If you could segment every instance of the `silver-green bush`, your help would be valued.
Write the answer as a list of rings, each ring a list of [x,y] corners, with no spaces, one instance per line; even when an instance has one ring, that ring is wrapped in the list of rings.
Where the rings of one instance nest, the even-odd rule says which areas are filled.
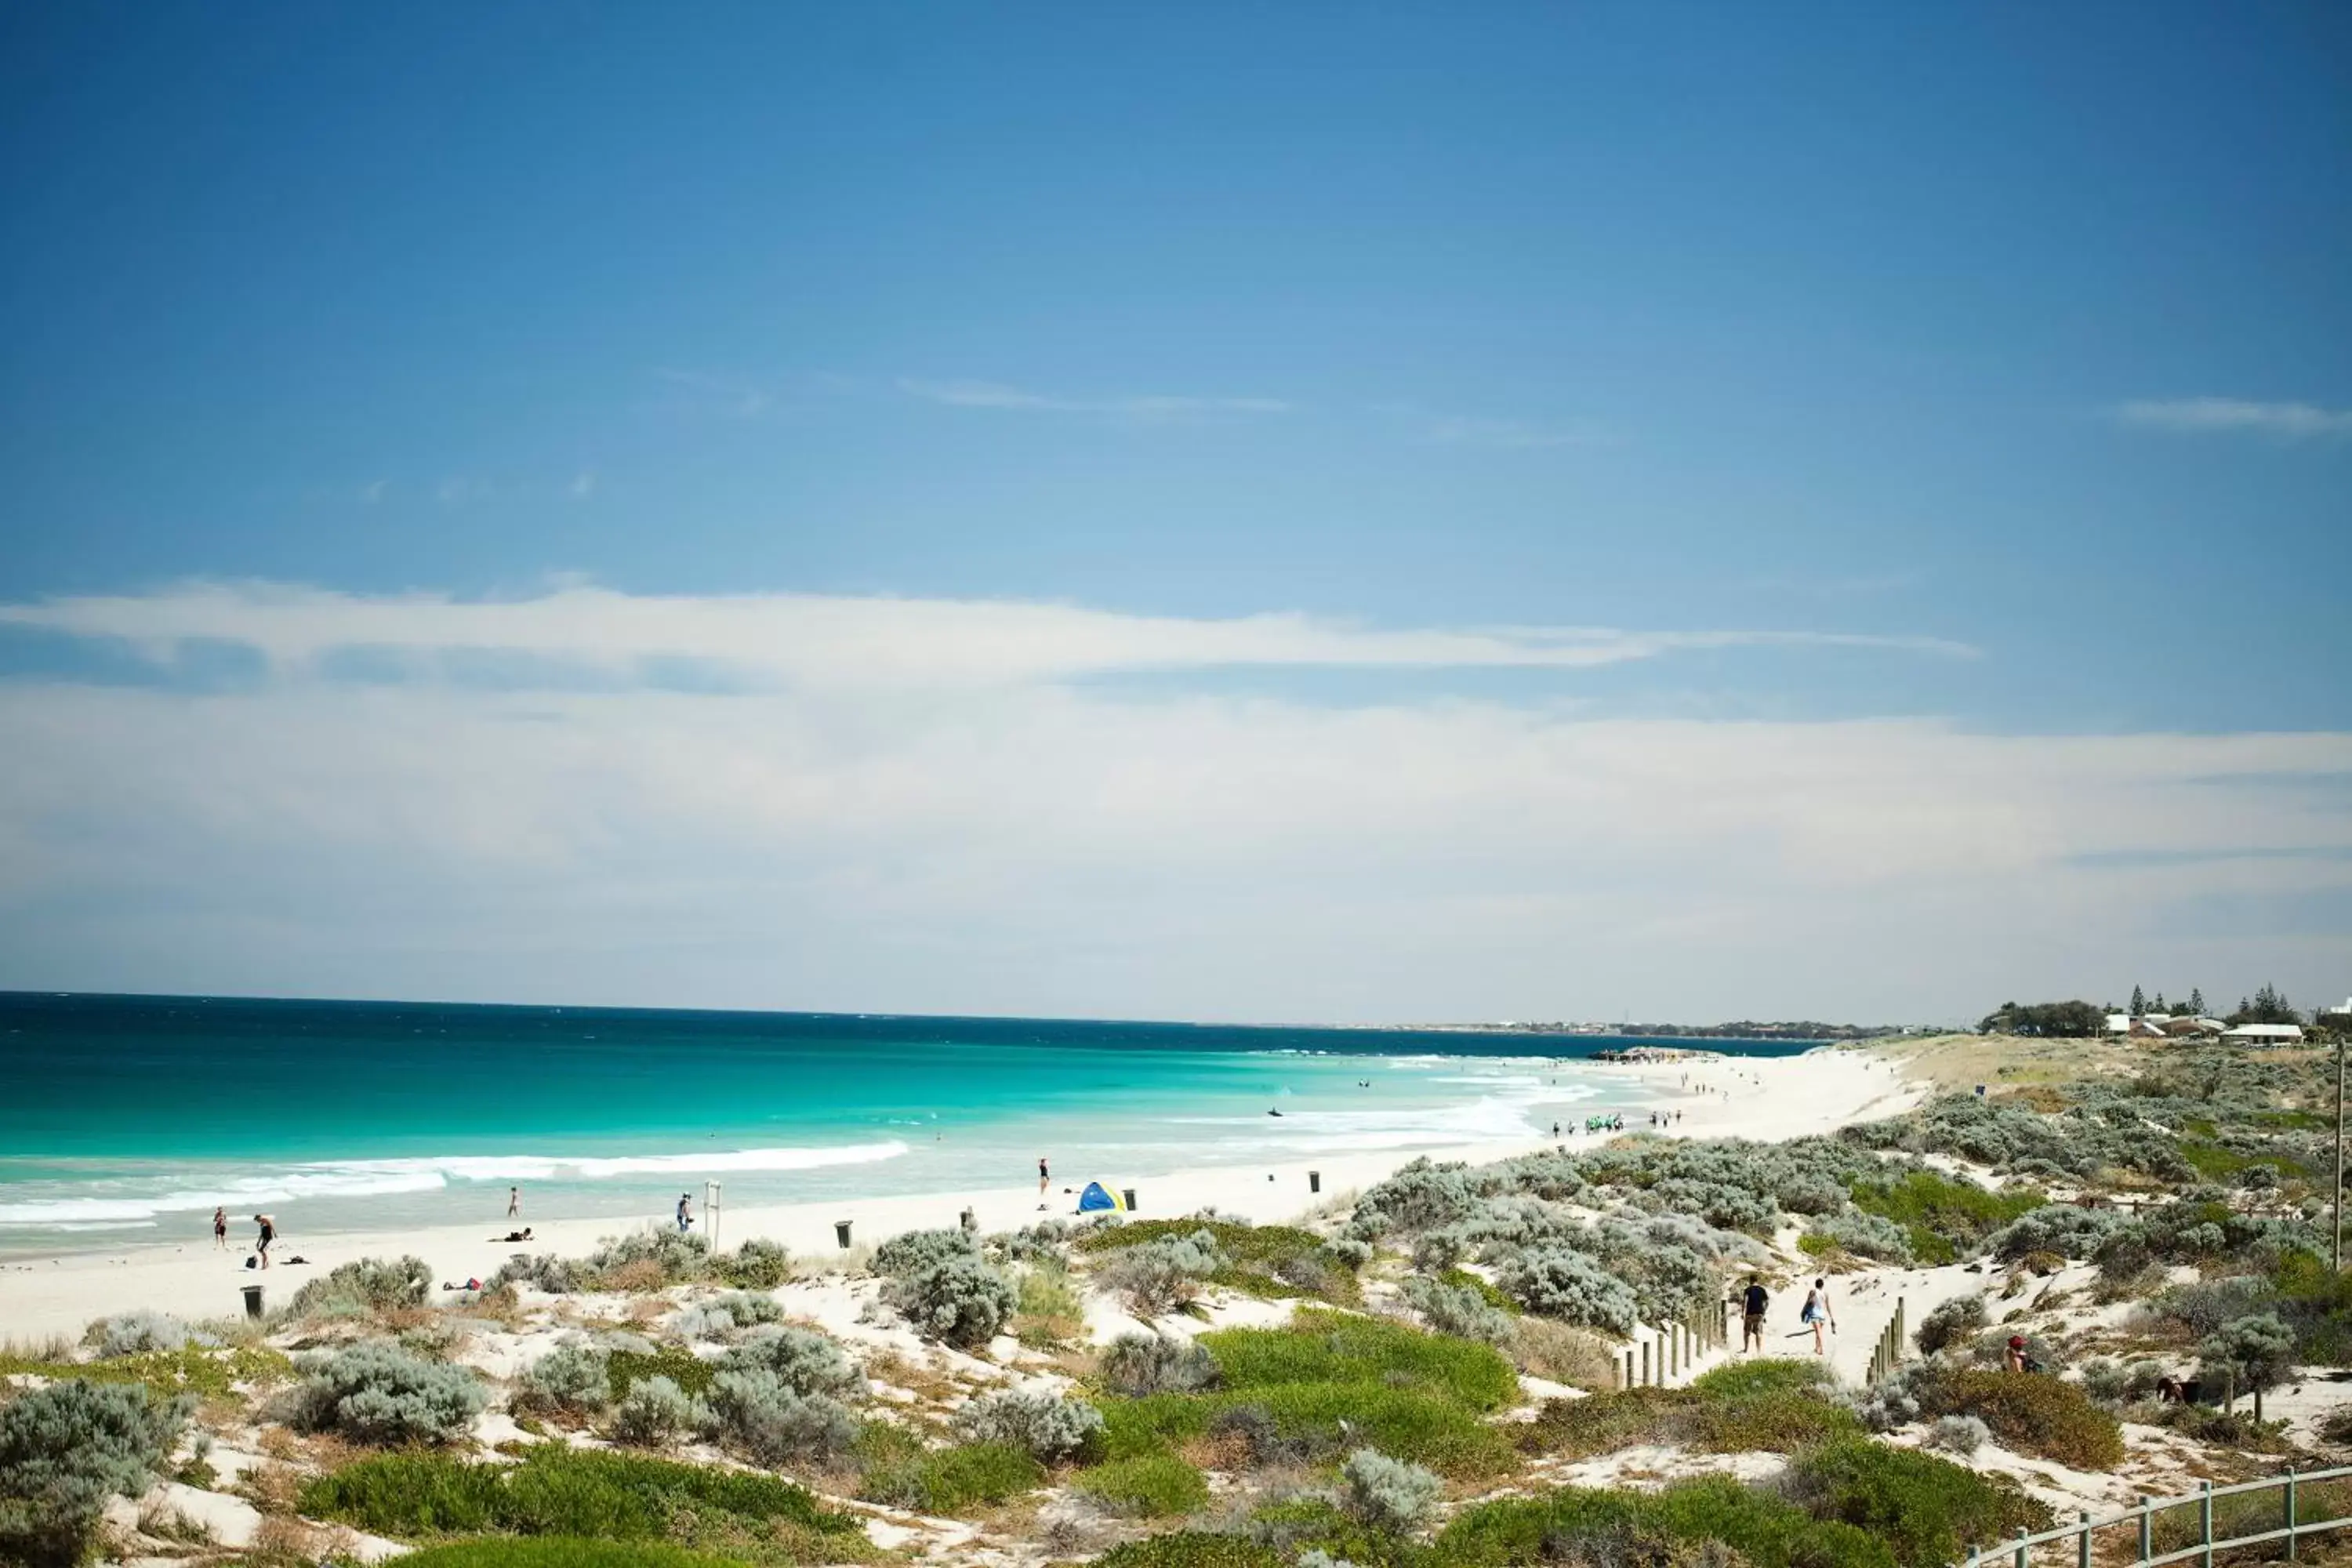
[[[959,1228],[939,1228],[906,1232],[889,1238],[876,1248],[871,1265],[876,1273],[893,1279],[906,1279],[950,1260],[978,1256],[981,1250],[978,1237]]]
[[[583,1342],[559,1345],[522,1372],[510,1404],[516,1411],[561,1413],[585,1416],[604,1410],[610,1401],[608,1353],[599,1347]]]
[[[465,1436],[486,1401],[480,1382],[466,1368],[424,1360],[393,1343],[365,1341],[332,1353],[305,1357],[300,1364],[308,1375],[292,1394],[290,1417],[295,1426],[312,1431],[333,1431],[357,1441],[385,1445],[453,1442]]]
[[[615,1442],[635,1447],[656,1447],[667,1446],[687,1433],[710,1424],[708,1408],[686,1394],[671,1378],[657,1374],[632,1382],[614,1411],[611,1435]]]
[[[1561,1247],[1520,1254],[1503,1266],[1500,1286],[1529,1311],[1571,1324],[1601,1329],[1620,1335],[1631,1332],[1637,1317],[1637,1301],[1632,1288],[1580,1254]]]
[[[1164,1393],[1194,1393],[1215,1385],[1222,1374],[1213,1358],[1198,1342],[1159,1334],[1130,1332],[1118,1336],[1105,1349],[1097,1366],[1097,1375],[1105,1386],[1114,1392],[1132,1398]]]
[[[1002,1443],[1023,1448],[1043,1462],[1053,1463],[1073,1455],[1105,1426],[1101,1413],[1091,1405],[1041,1390],[1003,1390],[982,1394],[968,1402],[956,1415],[957,1430],[971,1441]]]
[[[186,1398],[159,1399],[140,1384],[99,1384],[73,1379],[30,1390],[0,1409],[0,1559],[40,1568],[64,1568],[81,1560],[89,1551],[105,1503],[113,1496],[137,1496],[145,1491],[169,1453],[193,1401]]]
[[[434,1279],[429,1265],[412,1255],[391,1260],[369,1258],[337,1267],[327,1275],[304,1284],[292,1299],[288,1310],[296,1318],[315,1316],[349,1317],[424,1304]]]
[[[192,1343],[208,1347],[219,1344],[216,1336],[192,1327],[173,1315],[145,1309],[110,1317],[93,1325],[89,1337],[96,1342],[96,1352],[101,1359],[153,1352],[177,1351]]]
[[[1516,1321],[1475,1289],[1415,1275],[1405,1282],[1403,1299],[1421,1315],[1428,1327],[1439,1332],[1499,1345],[1510,1343],[1516,1333]]]
[[[803,1394],[785,1384],[772,1370],[757,1369],[718,1373],[706,1397],[706,1430],[759,1462],[772,1465],[793,1461],[822,1462],[846,1455],[856,1442],[857,1424],[848,1410],[836,1400],[821,1394]]]
[[[866,1387],[862,1373],[836,1342],[818,1331],[793,1325],[774,1324],[755,1328],[724,1356],[720,1363],[726,1370],[766,1373],[798,1394],[845,1397],[862,1394]]]
[[[1131,1310],[1141,1316],[1158,1316],[1181,1308],[1197,1296],[1199,1285],[1228,1262],[1213,1233],[1203,1228],[1185,1236],[1169,1236],[1119,1250],[1100,1263],[1096,1271],[1097,1283],[1124,1298]]]
[[[1386,1456],[1370,1448],[1358,1448],[1341,1464],[1347,1510],[1373,1529],[1401,1533],[1413,1530],[1426,1520],[1443,1488],[1439,1478],[1423,1467]]]

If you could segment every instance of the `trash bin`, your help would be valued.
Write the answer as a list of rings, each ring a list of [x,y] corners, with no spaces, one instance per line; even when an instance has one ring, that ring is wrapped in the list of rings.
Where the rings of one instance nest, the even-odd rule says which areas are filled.
[[[976,1231],[977,1227],[974,1210],[968,1206],[961,1211],[959,1223],[961,1229],[968,1233]]]
[[[1320,1171],[1311,1170],[1307,1173],[1309,1184],[1310,1193],[1320,1193]]]
[[[852,1221],[845,1219],[835,1222],[837,1241],[840,1247],[846,1249],[851,1247]]]
[[[258,1283],[242,1287],[247,1315],[250,1318],[258,1319],[264,1316],[264,1287]]]
[[[1138,1209],[1137,1190],[1130,1187],[1123,1189],[1122,1195],[1126,1208],[1130,1214]]]

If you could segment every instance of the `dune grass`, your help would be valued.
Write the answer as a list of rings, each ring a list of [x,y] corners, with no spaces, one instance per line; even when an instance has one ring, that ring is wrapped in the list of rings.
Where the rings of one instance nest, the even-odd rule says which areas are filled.
[[[1084,1471],[1075,1483],[1076,1489],[1114,1511],[1143,1518],[1163,1518],[1192,1513],[1207,1506],[1209,1496],[1206,1481],[1198,1468],[1173,1454],[1159,1453],[1109,1462]]]
[[[1850,1184],[1850,1194],[1856,1207],[1904,1226],[1916,1259],[1930,1267],[1959,1261],[1963,1247],[1971,1247],[2002,1226],[2048,1202],[2046,1194],[2033,1187],[2014,1187],[1999,1192],[1931,1170],[1912,1170],[1889,1179],[1859,1178]]]
[[[153,1351],[84,1363],[0,1354],[0,1374],[30,1373],[52,1379],[71,1377],[96,1383],[141,1383],[163,1396],[184,1393],[210,1397],[229,1395],[235,1384],[270,1384],[293,1379],[293,1363],[285,1354],[267,1347],[248,1346],[208,1348],[191,1345],[170,1351]]]
[[[858,1493],[861,1499],[928,1515],[955,1517],[982,1506],[998,1504],[1045,1483],[1045,1468],[1025,1450],[1004,1443],[971,1443],[928,1450],[913,1436],[896,1429],[877,1433],[879,1423],[870,1425],[863,1456],[866,1472]]]
[[[1093,1230],[1074,1244],[1082,1253],[1108,1254],[1165,1237],[1182,1237],[1205,1229],[1213,1235],[1230,1263],[1211,1276],[1209,1281],[1265,1299],[1318,1299],[1349,1307],[1361,1305],[1360,1289],[1353,1271],[1329,1259],[1322,1237],[1304,1228],[1286,1226],[1260,1226],[1219,1219],[1134,1220]]]
[[[740,1568],[740,1561],[662,1544],[642,1542],[619,1542],[562,1537],[527,1539],[493,1537],[449,1542],[425,1549],[400,1559],[404,1568]]]
[[[1863,1431],[1853,1415],[1827,1399],[1827,1373],[1815,1363],[1789,1360],[1759,1360],[1717,1367],[1682,1388],[1642,1388],[1546,1403],[1536,1420],[1520,1428],[1520,1446],[1528,1452],[1588,1458],[1643,1444],[1672,1444],[1708,1453],[1763,1451],[1790,1453]]]

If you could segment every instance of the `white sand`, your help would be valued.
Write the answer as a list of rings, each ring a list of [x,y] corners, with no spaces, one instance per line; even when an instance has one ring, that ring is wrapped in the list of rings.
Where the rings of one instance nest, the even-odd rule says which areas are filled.
[[[608,1218],[531,1222],[534,1240],[522,1247],[490,1238],[509,1230],[500,1205],[478,1226],[313,1236],[283,1231],[274,1251],[310,1258],[308,1268],[278,1263],[265,1272],[242,1268],[244,1229],[231,1252],[215,1251],[208,1232],[187,1242],[9,1263],[0,1272],[0,1335],[24,1339],[79,1331],[93,1319],[142,1307],[201,1320],[240,1313],[243,1286],[259,1282],[273,1305],[338,1264],[362,1258],[413,1254],[425,1259],[440,1281],[488,1276],[517,1250],[583,1256],[602,1237],[630,1227]],[[1866,1052],[1822,1050],[1801,1057],[1581,1069],[1644,1087],[1684,1112],[1678,1135],[1788,1139],[1896,1112],[1920,1098],[1892,1065]],[[1291,1219],[1370,1184],[1417,1155],[1484,1163],[1551,1144],[1549,1140],[1433,1150],[1356,1152],[1256,1166],[1222,1166],[1136,1180],[1140,1216],[1181,1216],[1206,1206],[1263,1223]],[[1003,1230],[1074,1211],[1076,1186],[1092,1175],[1128,1185],[1118,1172],[1072,1172],[1068,1188],[1058,1179],[1041,1213],[1035,1185],[731,1210],[718,1216],[718,1244],[729,1248],[753,1236],[778,1240],[798,1256],[835,1254],[835,1221],[847,1219],[861,1247],[911,1228],[953,1226],[968,1205],[983,1231]],[[1309,1193],[1308,1170],[1321,1172],[1320,1196]],[[1646,1114],[1629,1117],[1629,1131],[1646,1130]],[[1561,1141],[1570,1150],[1593,1142],[1580,1134]]]

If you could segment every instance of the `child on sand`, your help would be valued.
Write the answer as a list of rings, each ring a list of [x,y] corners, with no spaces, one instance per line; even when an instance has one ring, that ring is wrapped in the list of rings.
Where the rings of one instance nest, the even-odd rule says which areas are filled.
[[[226,1217],[225,1207],[216,1206],[213,1219],[213,1231],[215,1237],[216,1249],[226,1250],[228,1223]]]

